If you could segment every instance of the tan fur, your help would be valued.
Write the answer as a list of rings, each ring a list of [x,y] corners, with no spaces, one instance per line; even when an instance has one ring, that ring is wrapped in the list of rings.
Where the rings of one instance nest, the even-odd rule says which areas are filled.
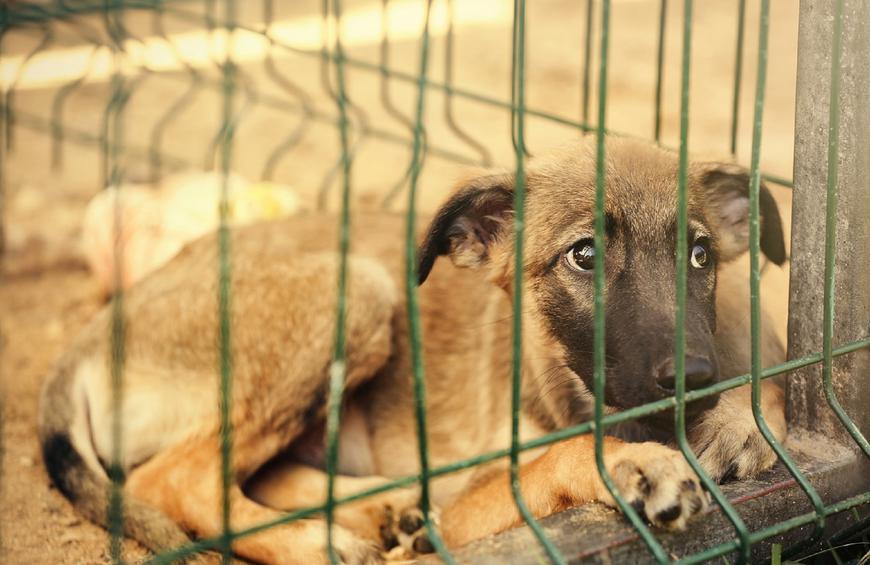
[[[685,523],[685,517],[694,514],[706,505],[695,476],[680,453],[656,443],[626,443],[606,436],[604,443],[604,452],[607,469],[620,492],[628,501],[646,497],[646,511],[652,518],[660,511],[676,504],[687,507],[694,503],[698,507],[690,512],[686,511],[677,523],[655,524],[681,530]],[[614,500],[599,477],[594,457],[594,439],[589,436],[581,436],[554,445],[541,456],[521,468],[520,482],[524,500],[533,514],[540,517],[586,502],[600,501],[615,507]],[[507,474],[499,473],[461,496],[445,510],[442,516],[442,532],[449,546],[460,546],[479,538],[482,534],[501,531],[520,524],[522,520],[511,492]],[[653,485],[650,495],[641,495],[638,484],[642,476]],[[694,485],[683,489],[683,483]]]
[[[313,215],[235,230],[232,237],[232,408],[234,485],[231,491],[233,529],[242,529],[324,500],[323,423],[335,328],[338,257],[336,219]],[[218,395],[217,244],[212,236],[189,245],[176,259],[132,289],[126,299],[127,340],[122,404],[127,495],[155,511],[149,523],[174,524],[200,538],[221,533]],[[509,445],[512,243],[508,236],[483,248],[473,241],[451,240],[454,263],[440,260],[419,293],[426,379],[429,461],[433,467]],[[404,288],[403,216],[384,214],[354,215],[348,291],[346,389],[337,490],[342,496],[419,470]],[[570,406],[591,397],[586,387],[564,364],[563,352],[537,312],[540,278],[555,240],[568,245],[588,224],[593,203],[581,186],[592,187],[595,167],[591,143],[587,142],[531,163],[527,219],[522,435],[525,440],[576,422]],[[111,461],[111,375],[107,339],[111,313],[106,309],[76,342],[44,392],[39,428],[50,472],[81,508],[89,505],[66,467],[106,481],[102,464]],[[628,443],[609,437],[605,443],[606,464],[622,493],[644,503],[650,519],[676,506],[679,515],[658,525],[679,529],[706,504],[696,478],[679,453],[658,443]],[[519,523],[503,460],[433,480],[434,502],[444,509],[440,526],[447,543],[455,547]],[[523,455],[521,487],[532,512],[538,517],[589,500],[614,504],[597,475],[591,437],[579,437]],[[674,155],[642,145],[609,141],[607,213],[630,218],[656,239],[662,221],[650,209],[674,194]],[[736,464],[737,477],[750,476],[774,462],[757,431],[745,389],[725,393],[721,401],[690,434],[708,472],[719,477]],[[416,490],[396,490],[337,510],[336,548],[348,564],[378,560],[378,529],[386,508],[398,511],[416,504]],[[265,563],[324,562],[324,520],[314,517],[235,541],[232,549],[243,558]],[[749,354],[744,306],[736,303],[740,285],[719,276],[718,346],[732,376],[748,370]],[[777,437],[785,434],[781,390],[766,381],[764,410]],[[769,332],[764,338],[766,364],[781,360],[782,348]],[[66,459],[50,447],[66,437],[82,462]],[[156,532],[138,538],[154,549],[164,549],[168,538]],[[693,206],[709,211],[694,179],[690,196]],[[488,275],[459,267],[482,265],[489,269]],[[626,258],[617,250],[607,259],[617,265]],[[640,194],[632,187],[640,183],[648,189]]]

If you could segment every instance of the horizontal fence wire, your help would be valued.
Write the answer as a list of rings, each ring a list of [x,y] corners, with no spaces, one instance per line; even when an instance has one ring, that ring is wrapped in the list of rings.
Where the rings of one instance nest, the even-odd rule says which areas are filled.
[[[162,14],[191,19],[204,17],[181,8],[193,2],[100,0],[73,4],[4,6],[0,40],[11,28],[60,20],[71,24],[73,16],[100,12],[111,41],[104,43],[87,27],[74,28],[92,45],[91,62],[100,48],[112,49],[114,64],[101,135],[93,135],[63,125],[64,108],[70,95],[86,83],[86,74],[62,86],[55,95],[49,121],[15,111],[15,79],[2,96],[3,130],[10,136],[15,123],[52,133],[52,163],[61,167],[64,140],[99,145],[107,185],[120,185],[124,176],[123,166],[131,156],[148,157],[153,178],[158,178],[163,166],[182,167],[187,163],[162,152],[165,127],[192,101],[202,87],[223,93],[223,125],[213,144],[220,151],[221,187],[218,296],[220,351],[222,534],[154,557],[151,563],[168,563],[205,549],[219,549],[229,561],[232,541],[273,527],[322,513],[326,516],[329,558],[336,563],[332,537],[335,507],[394,489],[419,484],[425,525],[436,550],[445,561],[453,562],[430,519],[429,480],[501,458],[509,458],[512,493],[520,513],[554,563],[564,560],[523,502],[519,474],[520,453],[593,431],[595,436],[596,464],[608,488],[658,562],[671,560],[649,529],[615,488],[604,465],[603,442],[606,427],[674,408],[678,444],[737,531],[737,538],[683,559],[693,564],[736,551],[746,561],[752,544],[809,523],[816,525],[812,539],[821,534],[827,517],[870,501],[869,492],[826,506],[770,430],[760,409],[762,380],[802,367],[822,363],[826,400],[865,454],[870,455],[867,440],[841,407],[832,385],[833,358],[870,347],[870,337],[833,347],[834,278],[839,140],[839,82],[843,0],[837,0],[833,34],[825,247],[825,284],[823,352],[762,369],[760,350],[759,193],[762,179],[789,187],[792,181],[760,172],[761,129],[767,59],[769,0],[762,0],[750,175],[751,372],[699,390],[685,391],[685,333],[689,62],[692,0],[685,0],[684,11],[678,194],[676,396],[614,414],[604,415],[604,258],[605,136],[617,134],[605,128],[610,0],[602,0],[597,124],[588,124],[593,1],[588,0],[580,122],[525,106],[525,1],[515,0],[511,101],[506,101],[453,86],[452,26],[448,35],[448,70],[440,83],[427,77],[431,0],[426,0],[426,21],[421,38],[419,73],[413,74],[390,68],[386,54],[378,65],[346,56],[341,44],[339,0],[331,1],[335,41],[315,53],[290,46],[269,36],[271,16],[260,31],[235,22],[234,1],[226,0],[222,19],[208,13],[209,26],[230,32],[225,61],[214,62],[223,77],[211,80],[188,64],[184,70],[188,88],[167,107],[152,130],[146,150],[124,144],[122,113],[141,75],[128,81],[119,69],[125,41],[132,37],[123,25],[124,9],[154,10],[153,32],[164,38]],[[595,412],[593,420],[522,443],[519,432],[522,316],[514,315],[511,447],[430,469],[426,444],[425,386],[414,267],[414,216],[417,186],[425,154],[465,162],[490,163],[488,149],[456,127],[451,103],[454,97],[509,110],[516,159],[515,274],[514,312],[521,312],[526,147],[524,136],[527,115],[597,134],[595,310]],[[233,133],[243,110],[236,109],[235,90],[245,79],[231,58],[233,30],[255,31],[269,37],[270,47],[266,64],[269,77],[297,102],[289,104],[285,98],[248,94],[250,104],[268,104],[301,114],[299,126],[274,149],[266,161],[264,176],[271,176],[278,161],[299,141],[308,119],[333,124],[340,130],[341,155],[335,169],[341,178],[340,261],[334,354],[331,367],[326,439],[328,483],[325,503],[286,514],[269,522],[233,531],[230,523],[231,447],[230,403],[232,390],[230,260],[227,202]],[[396,187],[409,185],[406,242],[406,271],[420,465],[420,472],[344,497],[335,496],[340,411],[345,375],[345,332],[350,219],[351,164],[356,144],[369,135],[412,147],[411,161]],[[737,512],[702,469],[687,443],[684,404],[748,384],[752,386],[752,407],[758,428],[813,504],[813,511],[750,533]],[[410,128],[411,139],[369,127],[364,112],[356,111],[356,125],[349,120],[354,107],[347,97],[344,74],[347,66],[381,73],[383,105],[390,108],[389,81],[395,79],[417,86],[415,122],[399,114],[392,116]],[[123,490],[121,417],[125,329],[123,293],[116,293],[112,302],[111,349],[113,426],[109,522],[111,559],[120,563],[123,531]],[[338,118],[313,110],[303,90],[278,71],[271,54],[274,48],[319,57],[325,68],[323,86],[335,101]],[[476,156],[470,157],[427,145],[423,117],[426,90],[441,90],[445,96],[445,119]],[[731,152],[735,155],[743,52],[745,0],[740,0],[731,126]],[[660,139],[661,97],[667,1],[660,0],[654,138]],[[54,41],[53,31],[44,26],[38,46],[24,57],[18,77],[31,58]],[[124,247],[115,245],[116,281]],[[116,201],[114,230],[120,231],[120,210]],[[329,0],[324,0],[324,26],[329,18]],[[383,46],[388,46],[387,29],[383,25]],[[271,0],[266,0],[264,13],[271,14]],[[11,147],[11,137],[5,137],[4,151]],[[335,68],[335,84],[328,69]]]
[[[509,101],[466,89],[455,87],[452,82],[427,79],[426,88],[442,92],[447,96],[459,98],[489,106],[515,112],[516,108]],[[8,26],[13,27],[58,18],[68,18],[73,15],[93,12],[101,8],[84,6],[62,10],[46,8],[32,13],[27,10],[13,12],[9,17]],[[173,2],[150,0],[135,1],[125,0],[124,5],[130,8],[148,9],[159,5],[165,13],[189,22],[200,22],[203,15],[186,8],[193,0],[177,0]],[[346,66],[379,74],[401,82],[415,85],[419,78],[416,74],[342,54],[343,61]],[[532,107],[526,107],[525,115],[585,132],[597,131],[596,126],[584,120],[580,121]],[[276,48],[299,55],[334,60],[337,56],[335,52],[326,48],[315,50],[300,48],[268,36],[270,43]],[[475,158],[442,150],[428,153],[461,163],[476,164],[487,164],[489,160],[485,154]],[[763,180],[788,188],[793,188],[793,180],[774,174],[763,173]],[[379,130],[378,138],[391,139],[410,147],[414,142],[406,137]],[[262,35],[264,31],[253,26],[237,22],[234,27],[239,30]],[[608,135],[637,137],[620,131],[605,130]],[[361,136],[373,133],[369,125],[361,128]],[[216,17],[212,23],[219,27],[228,23]],[[273,97],[268,97],[272,105],[282,101]],[[328,188],[328,182],[322,189]]]
[[[604,429],[676,407],[676,402],[672,396],[654,402],[602,417],[600,425]],[[593,432],[596,426],[594,420],[575,425],[520,443],[518,448],[520,452],[541,448],[566,439]],[[510,456],[510,448],[493,451],[432,468],[429,474],[430,479],[441,477]],[[418,484],[422,478],[418,473],[393,479],[375,487],[362,490],[351,495],[336,498],[335,505],[348,504],[386,492]],[[250,536],[279,525],[314,516],[325,511],[325,505],[316,505],[287,513],[280,517],[249,528],[238,530],[233,533],[234,539]],[[157,556],[147,563],[168,564],[205,549],[217,547],[221,538],[207,538]],[[731,378],[706,388],[687,391],[685,398],[686,402],[691,402],[751,383],[751,373]],[[750,534],[750,541],[754,543],[814,521],[817,517],[814,511]],[[822,362],[822,353],[816,353],[762,370],[761,380],[767,379]],[[825,516],[841,512],[870,501],[870,493],[865,493],[825,507]],[[865,349],[870,349],[870,337],[833,348],[832,353],[834,358]],[[729,542],[708,550],[709,556],[714,557],[728,553],[739,547],[738,542]]]

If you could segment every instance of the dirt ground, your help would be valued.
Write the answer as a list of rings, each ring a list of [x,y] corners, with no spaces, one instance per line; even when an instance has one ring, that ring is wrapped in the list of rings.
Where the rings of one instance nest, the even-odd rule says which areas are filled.
[[[69,504],[49,483],[40,458],[35,428],[39,388],[54,359],[101,305],[94,281],[84,266],[78,244],[80,220],[87,200],[101,188],[102,166],[96,144],[79,144],[70,136],[63,144],[62,166],[50,168],[51,136],[28,127],[48,117],[57,86],[20,89],[14,99],[17,118],[3,165],[7,245],[0,282],[0,342],[3,412],[0,502],[0,561],[7,563],[100,563],[108,560],[105,532],[78,517]],[[727,160],[737,0],[696,2],[691,99],[691,152]],[[528,17],[528,106],[571,119],[579,119],[584,18],[579,3],[561,0],[530,3]],[[616,0],[613,7],[607,127],[649,139],[652,131],[657,3],[653,0]],[[797,29],[796,2],[773,3],[770,66],[765,110],[763,170],[788,178],[791,174]],[[510,5],[493,0],[491,17],[460,23],[456,30],[456,86],[505,101],[509,95]],[[298,123],[299,115],[269,105],[265,99],[291,100],[256,60],[241,65],[247,82],[260,96],[248,106],[238,124],[232,168],[250,179],[260,178],[266,156]],[[339,155],[335,128],[316,121],[276,168],[275,180],[294,186],[308,206],[315,206],[317,191]],[[220,90],[199,89],[194,103],[184,109],[166,128],[164,151],[200,167],[220,124]],[[182,73],[153,72],[131,80],[133,94],[126,109],[125,142],[131,147],[147,148],[152,126],[189,83]],[[354,206],[376,207],[385,193],[402,178],[410,155],[409,148],[369,137],[357,152],[353,174]],[[454,112],[463,129],[490,149],[496,163],[513,167],[507,111],[456,98]],[[662,140],[671,147],[678,144],[680,28],[683,16],[676,1],[669,11]],[[366,111],[371,125],[407,138],[407,130],[385,110],[379,98],[380,75],[358,68],[348,69],[349,98]],[[108,96],[108,83],[96,80],[72,91],[64,113],[64,125],[97,136]],[[749,163],[752,98],[754,91],[758,1],[748,2],[746,60],[742,92],[738,162]],[[275,51],[278,68],[307,92],[316,108],[334,116],[333,103],[320,86],[318,59]],[[476,154],[446,125],[443,93],[430,90],[426,116],[429,147],[450,150],[474,160]],[[430,210],[440,201],[463,166],[433,154],[428,157],[420,185],[420,208]],[[528,146],[534,154],[578,135],[575,129],[532,117],[528,124]],[[780,334],[784,336],[788,272],[773,267],[765,273],[766,305],[778,314]],[[402,39],[393,43],[390,65],[407,73],[417,72],[417,41]],[[7,33],[2,44],[4,57],[26,53],[40,42],[38,30]],[[317,17],[318,3],[279,3],[275,20],[301,21]],[[390,87],[394,105],[409,116],[414,102],[414,84],[396,81]],[[444,71],[444,38],[433,37],[431,76],[441,81]],[[378,45],[363,41],[348,47],[348,55],[364,61],[378,61]],[[153,33],[149,16],[132,12],[126,16],[126,25],[140,37]],[[131,151],[125,162],[129,176],[142,179],[149,171],[143,155]],[[60,26],[49,50],[82,43],[72,27]],[[168,13],[163,19],[169,34],[191,29],[190,22]],[[375,9],[380,3],[362,0],[345,2],[347,15]],[[261,21],[260,7],[248,2],[238,15],[244,23]],[[789,190],[773,187],[787,225],[790,214]],[[130,541],[124,549],[133,561],[147,554]],[[458,7],[471,6],[474,0],[457,3]],[[328,199],[334,205],[337,190]]]

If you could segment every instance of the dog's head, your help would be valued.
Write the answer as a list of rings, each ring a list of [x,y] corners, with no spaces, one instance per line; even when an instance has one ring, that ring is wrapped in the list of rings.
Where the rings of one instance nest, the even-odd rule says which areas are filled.
[[[606,312],[606,404],[624,409],[673,395],[675,343],[677,187],[678,159],[674,154],[639,142],[612,139],[607,142],[605,218],[606,231],[605,284]],[[530,310],[550,339],[561,347],[565,362],[591,391],[593,370],[595,162],[594,142],[586,141],[529,163],[526,184],[526,239],[524,267],[525,310]],[[715,295],[717,266],[746,252],[749,239],[749,172],[739,166],[717,163],[690,164],[688,192],[688,267],[685,323],[686,347],[686,385],[690,390],[711,384],[719,378],[714,336],[716,329]],[[460,267],[487,267],[492,281],[512,293],[514,181],[511,174],[485,174],[468,182],[440,209],[431,225],[419,254],[419,280],[425,281],[438,255],[447,255]],[[781,265],[786,259],[781,223],[775,202],[764,185],[759,196],[762,221],[761,248],[771,261]],[[715,399],[688,405],[690,417],[715,404]]]

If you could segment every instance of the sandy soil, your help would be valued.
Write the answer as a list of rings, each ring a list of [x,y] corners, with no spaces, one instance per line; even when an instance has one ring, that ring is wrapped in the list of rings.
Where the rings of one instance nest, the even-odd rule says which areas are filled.
[[[28,128],[21,118],[5,160],[7,249],[0,281],[0,340],[3,410],[3,451],[0,499],[0,559],[5,563],[98,563],[106,561],[106,533],[79,518],[65,499],[50,485],[40,459],[35,433],[38,393],[43,378],[55,358],[100,305],[94,282],[84,267],[77,244],[79,222],[87,199],[100,189],[102,165],[95,146],[64,142],[63,164],[57,171],[49,167],[50,136]],[[734,48],[736,3],[724,0],[696,5],[691,118],[691,151],[727,160]],[[583,17],[575,1],[530,2],[528,19],[528,105],[574,119],[579,115]],[[647,138],[651,136],[657,3],[651,0],[623,0],[614,2],[608,121],[611,128]],[[797,20],[794,2],[773,4],[770,69],[764,131],[764,169],[789,178],[791,172]],[[456,85],[503,100],[509,92],[510,24],[478,24],[457,28]],[[298,115],[270,107],[261,99],[247,109],[238,127],[233,168],[251,179],[261,176],[266,154],[298,123]],[[276,169],[275,179],[294,186],[313,207],[317,190],[338,155],[335,129],[316,122]],[[355,206],[372,208],[403,175],[409,155],[408,149],[369,137],[357,152],[353,181]],[[200,166],[220,123],[220,96],[217,90],[200,90],[194,102],[167,128],[164,150]],[[147,75],[137,82],[127,110],[125,137],[131,146],[147,147],[152,125],[188,84],[184,77],[167,73]],[[454,111],[463,128],[489,147],[497,163],[513,166],[507,112],[458,99]],[[678,142],[680,26],[679,3],[673,2],[669,13],[663,139],[670,146]],[[97,135],[109,90],[104,82],[75,89],[64,112],[64,124]],[[368,113],[370,124],[406,136],[401,124],[387,114],[379,100],[379,77],[353,68],[348,73],[351,99]],[[758,2],[749,3],[738,161],[748,163]],[[420,206],[427,211],[439,202],[462,167],[432,154],[421,178]],[[278,66],[310,93],[315,106],[333,116],[332,102],[319,86],[317,59],[282,55]],[[474,159],[475,155],[447,126],[443,116],[444,95],[435,91],[427,100],[427,126],[431,146],[450,149]],[[528,143],[533,153],[576,136],[576,130],[530,117]],[[765,277],[768,305],[781,316],[778,329],[784,336],[787,272],[773,267]],[[44,119],[48,116],[55,88],[24,90],[16,98],[16,110]],[[260,94],[287,98],[258,63],[242,67],[248,80]],[[404,41],[393,45],[392,66],[413,73],[418,65],[416,43]],[[4,38],[5,53],[24,53],[38,42],[38,33],[17,31]],[[395,105],[407,115],[413,106],[414,85],[397,82],[390,88]],[[278,19],[316,15],[317,3],[278,9]],[[433,39],[432,77],[443,75],[443,39]],[[141,155],[131,155],[127,162],[128,175],[142,177],[149,171]],[[139,34],[149,34],[150,18],[130,13],[126,23]],[[368,61],[378,61],[377,45],[353,47],[349,55]],[[785,218],[790,216],[789,190],[774,188]],[[188,29],[189,24],[168,15],[164,20],[169,31]],[[124,546],[131,560],[146,554],[131,541]],[[59,42],[79,43],[68,28],[59,28]],[[243,21],[258,21],[260,13],[252,7],[239,14]],[[346,2],[348,11],[378,4],[367,1]]]

